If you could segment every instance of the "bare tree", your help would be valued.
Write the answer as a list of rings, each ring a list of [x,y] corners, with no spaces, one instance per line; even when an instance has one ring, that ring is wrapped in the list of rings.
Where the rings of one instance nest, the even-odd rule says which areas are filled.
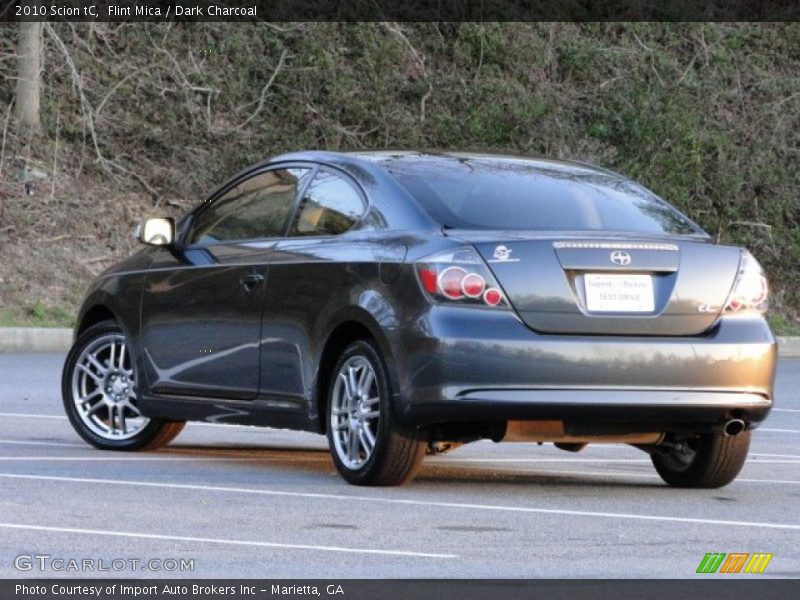
[[[20,22],[19,27],[19,34],[17,54],[18,66],[18,77],[16,91],[16,117],[21,125],[37,132],[41,128],[40,113],[40,95],[41,69],[43,46],[42,36],[43,26],[42,22]]]

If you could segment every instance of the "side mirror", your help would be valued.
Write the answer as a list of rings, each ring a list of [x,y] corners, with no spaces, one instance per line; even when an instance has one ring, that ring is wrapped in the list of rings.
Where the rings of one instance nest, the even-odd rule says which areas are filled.
[[[167,246],[172,244],[175,240],[175,228],[174,219],[170,218],[151,218],[143,220],[137,227],[135,233],[139,241],[147,245],[160,246]]]

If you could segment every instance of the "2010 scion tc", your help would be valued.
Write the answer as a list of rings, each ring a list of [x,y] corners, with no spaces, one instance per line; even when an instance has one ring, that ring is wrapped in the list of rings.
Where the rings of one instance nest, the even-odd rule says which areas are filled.
[[[733,480],[745,462],[752,430],[766,417],[772,405],[776,344],[764,317],[768,291],[762,268],[747,250],[715,243],[698,225],[643,187],[615,173],[576,162],[467,154],[301,152],[279,156],[241,172],[176,223],[163,217],[145,220],[138,231],[145,248],[106,271],[92,283],[77,319],[74,343],[63,370],[63,400],[72,425],[85,440],[102,449],[130,450],[155,448],[171,442],[188,419],[299,429],[327,435],[334,464],[348,483],[392,486],[412,479],[425,455],[475,440],[551,442],[571,452],[593,443],[628,443],[648,453],[661,478],[674,487],[719,487]]]

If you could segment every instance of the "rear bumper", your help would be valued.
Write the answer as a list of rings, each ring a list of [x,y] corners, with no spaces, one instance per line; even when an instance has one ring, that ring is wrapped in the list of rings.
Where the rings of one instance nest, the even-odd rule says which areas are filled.
[[[715,429],[733,418],[741,419],[753,429],[766,418],[773,401],[758,394],[732,393],[607,390],[544,390],[534,389],[488,390],[467,391],[443,402],[429,404],[419,403],[413,406],[409,420],[417,424],[466,421],[487,422],[511,420],[529,420],[564,421],[566,432],[573,435],[595,435],[652,431],[673,431]]]
[[[397,332],[395,352],[400,391],[396,407],[404,421],[416,425],[462,421],[563,420],[570,431],[649,430],[670,430],[712,427],[732,418],[741,418],[753,427],[763,420],[771,409],[776,356],[776,343],[764,319],[757,317],[725,318],[703,336],[675,338],[659,337],[541,335],[527,328],[512,312],[434,307],[421,320]]]

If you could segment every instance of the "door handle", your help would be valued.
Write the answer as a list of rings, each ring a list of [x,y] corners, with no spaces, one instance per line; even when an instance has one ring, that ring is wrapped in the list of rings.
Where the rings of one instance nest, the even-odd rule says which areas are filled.
[[[264,275],[254,273],[245,275],[240,278],[240,283],[245,291],[251,291],[261,283],[264,281]]]

